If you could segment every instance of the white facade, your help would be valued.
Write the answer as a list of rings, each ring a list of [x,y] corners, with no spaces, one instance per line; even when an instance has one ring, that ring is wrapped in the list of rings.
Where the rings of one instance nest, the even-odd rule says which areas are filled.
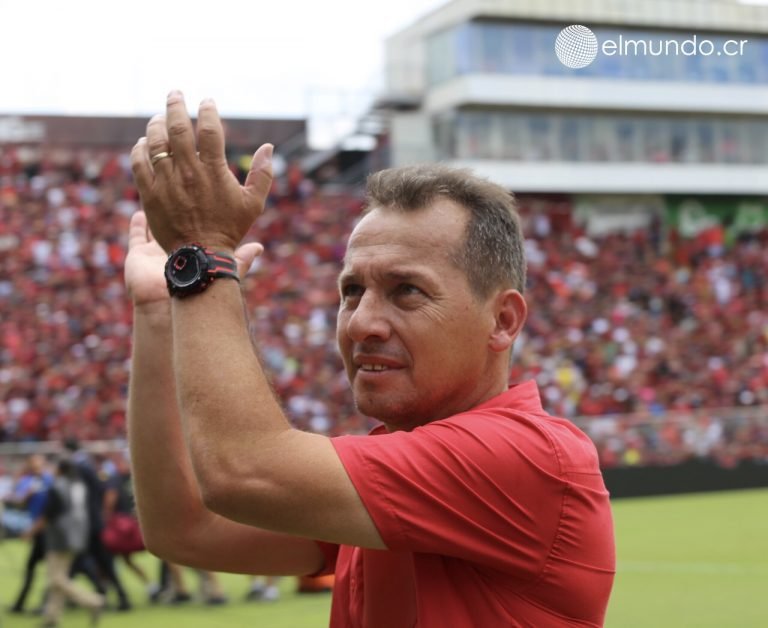
[[[453,0],[387,41],[387,99],[421,103],[415,110],[391,114],[392,165],[437,160],[469,167],[519,192],[718,194],[768,195],[768,7],[724,0]],[[551,60],[541,44],[570,24],[582,24],[594,30],[602,47],[598,64],[590,70],[561,70],[552,44]],[[609,58],[608,37],[615,39],[648,37],[713,42],[710,55]],[[516,143],[524,148],[542,136],[554,149],[537,153],[513,150]],[[574,133],[581,134],[580,147],[562,148]],[[532,54],[520,40],[530,36],[538,42]],[[535,56],[530,68],[514,59]],[[506,58],[496,64],[495,44]],[[740,44],[751,56],[733,55]],[[496,38],[495,43],[484,40],[485,30]],[[723,40],[735,42],[729,47],[720,52]]]

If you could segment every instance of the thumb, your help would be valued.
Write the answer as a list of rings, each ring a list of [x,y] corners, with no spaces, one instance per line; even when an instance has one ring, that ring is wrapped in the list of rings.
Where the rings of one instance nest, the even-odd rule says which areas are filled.
[[[261,146],[256,152],[253,157],[250,169],[245,182],[244,189],[249,196],[263,207],[265,201],[269,193],[273,177],[272,160],[274,146],[268,143]]]
[[[237,262],[238,274],[241,278],[246,275],[256,257],[261,255],[265,249],[260,243],[252,242],[241,246],[233,253]]]
[[[147,243],[149,239],[149,230],[146,215],[143,211],[136,211],[131,217],[129,225],[128,242],[128,246],[129,250],[134,247]]]

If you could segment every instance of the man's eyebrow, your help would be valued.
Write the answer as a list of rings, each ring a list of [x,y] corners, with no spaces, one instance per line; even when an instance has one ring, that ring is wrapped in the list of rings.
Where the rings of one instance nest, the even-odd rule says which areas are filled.
[[[385,278],[392,282],[405,283],[417,281],[432,283],[430,277],[426,274],[418,271],[404,270],[394,270],[384,273]]]
[[[424,282],[431,285],[435,282],[428,274],[413,270],[403,270],[393,269],[395,270],[386,271],[382,274],[385,280],[393,283]],[[340,272],[338,279],[338,283],[340,286],[347,283],[360,281],[359,276],[353,271],[349,270]]]

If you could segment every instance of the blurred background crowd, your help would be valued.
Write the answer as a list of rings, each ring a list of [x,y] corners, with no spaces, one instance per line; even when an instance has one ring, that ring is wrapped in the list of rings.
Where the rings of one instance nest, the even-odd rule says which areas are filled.
[[[529,322],[516,347],[510,382],[537,379],[547,411],[576,420],[597,443],[603,465],[671,464],[692,457],[711,457],[727,465],[742,459],[768,460],[768,422],[753,409],[768,403],[768,234],[767,230],[753,230],[732,238],[718,225],[687,239],[656,216],[647,227],[596,234],[558,207],[561,201],[522,195],[518,199],[525,228],[528,263]],[[125,405],[130,366],[131,308],[124,291],[122,275],[128,220],[139,207],[126,152],[18,147],[0,151],[0,442],[124,439]],[[275,181],[266,209],[250,235],[265,244],[265,253],[250,270],[245,285],[253,335],[287,413],[296,427],[330,435],[366,432],[373,423],[355,411],[335,344],[336,277],[344,254],[344,241],[363,209],[362,187],[324,189],[290,166]],[[248,160],[233,159],[232,170],[241,177]]]

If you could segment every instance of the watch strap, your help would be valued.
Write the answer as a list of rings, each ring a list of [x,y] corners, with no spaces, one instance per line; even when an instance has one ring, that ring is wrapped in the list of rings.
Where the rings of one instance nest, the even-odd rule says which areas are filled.
[[[208,274],[214,277],[227,277],[235,279],[239,282],[240,279],[237,270],[237,263],[234,257],[226,253],[220,252],[215,252],[203,247],[203,250],[209,261]]]

